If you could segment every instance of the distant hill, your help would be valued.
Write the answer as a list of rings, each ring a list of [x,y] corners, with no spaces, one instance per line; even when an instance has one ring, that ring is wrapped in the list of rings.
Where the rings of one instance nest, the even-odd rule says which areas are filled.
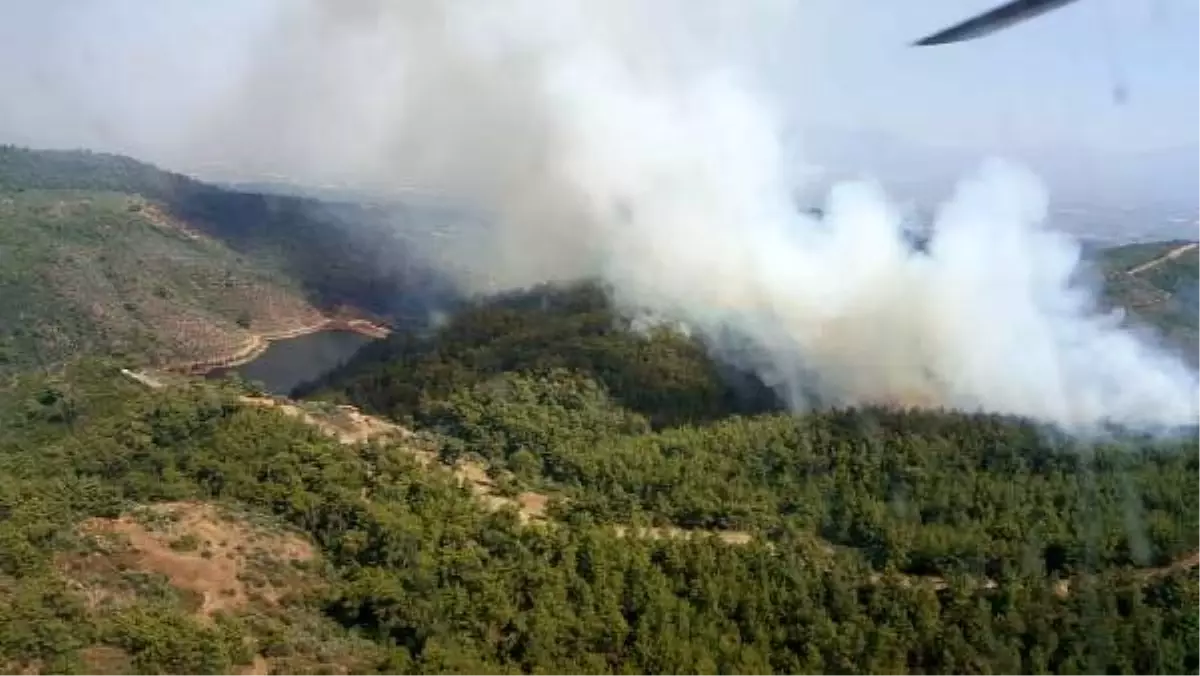
[[[284,332],[317,323],[323,314],[348,308],[397,320],[425,317],[431,297],[450,295],[433,274],[415,262],[397,209],[226,190],[122,156],[82,151],[40,151],[0,145],[0,371],[48,363],[82,352],[124,354],[154,361],[207,359],[237,351],[256,335]]]
[[[321,316],[296,283],[278,271],[257,264],[216,240],[192,229],[140,196],[114,192],[61,190],[22,190],[0,194],[0,371],[53,363],[83,353],[123,354],[153,361],[193,360],[223,354],[249,341],[253,333],[272,332],[315,323]]]
[[[294,280],[313,304],[326,309],[346,304],[376,313],[395,316],[423,315],[425,297],[450,293],[447,286],[417,260],[403,236],[395,210],[362,207],[349,203],[332,204],[309,197],[228,190],[122,156],[84,151],[36,150],[0,145],[0,192],[27,190],[95,190],[140,195],[196,231],[219,240],[233,250]]]
[[[656,426],[712,420],[730,414],[771,410],[775,397],[749,377],[739,379],[708,355],[700,343],[664,332],[649,339],[626,328],[611,307],[602,289],[588,283],[567,288],[549,287],[480,300],[455,315],[450,322],[433,333],[398,331],[395,338],[369,345],[320,382],[301,387],[298,394],[337,393],[363,407],[401,419],[419,414],[422,402],[483,381],[507,371],[542,371],[554,368],[566,368],[586,373],[601,383],[626,407],[648,416]]]
[[[1104,276],[1104,301],[1112,305],[1125,308],[1136,322],[1151,326],[1159,332],[1167,345],[1177,349],[1195,365],[1200,345],[1198,322],[1200,312],[1200,259],[1196,242],[1180,240],[1161,242],[1139,243],[1105,249],[1096,253],[1095,258]]]
[[[0,145],[0,199],[4,199],[0,227],[0,260],[5,262],[0,358],[15,363],[27,361],[35,343],[45,360],[89,345],[162,356],[194,353],[202,345],[223,345],[245,333],[245,324],[278,325],[281,317],[301,318],[346,305],[406,323],[423,323],[431,307],[443,306],[454,297],[453,288],[419,259],[414,242],[454,216],[446,205],[426,204],[331,202],[300,195],[268,194],[217,187],[122,156],[84,151],[40,151]],[[1168,342],[1195,358],[1197,338],[1196,251],[1136,269],[1184,242],[1164,242],[1106,249],[1092,253],[1105,279],[1107,302],[1128,308],[1135,318],[1161,329]]]

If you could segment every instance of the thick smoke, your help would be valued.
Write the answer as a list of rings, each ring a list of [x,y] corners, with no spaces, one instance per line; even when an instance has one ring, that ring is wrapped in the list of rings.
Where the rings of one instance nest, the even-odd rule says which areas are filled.
[[[1096,310],[1090,294],[1072,284],[1080,254],[1076,243],[1043,227],[1048,199],[1035,177],[1002,162],[990,161],[962,182],[937,215],[933,238],[921,252],[909,245],[899,213],[872,183],[841,184],[830,193],[821,221],[800,212],[793,201],[798,171],[782,143],[785,123],[754,66],[769,61],[774,29],[792,19],[783,3],[508,1],[488,2],[324,2],[290,5],[276,32],[264,39],[244,87],[217,105],[198,137],[204,145],[249,167],[257,154],[287,158],[298,174],[315,163],[376,186],[413,186],[462,197],[490,213],[496,224],[441,253],[465,286],[476,290],[514,288],[542,281],[601,276],[625,310],[687,325],[724,353],[753,368],[800,407],[813,403],[927,405],[1020,414],[1082,431],[1112,424],[1149,428],[1196,423],[1199,407],[1197,381],[1190,371]]]

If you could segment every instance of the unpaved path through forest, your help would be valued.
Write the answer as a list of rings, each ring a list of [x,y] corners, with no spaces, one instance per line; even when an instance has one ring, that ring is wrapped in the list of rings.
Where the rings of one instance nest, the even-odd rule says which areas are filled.
[[[1158,266],[1170,260],[1178,258],[1189,251],[1196,248],[1200,243],[1194,242],[1178,246],[1163,254],[1151,260],[1131,268],[1126,271],[1128,275],[1135,275]]]
[[[240,396],[239,401],[249,406],[272,408],[309,425],[344,444],[351,445],[378,440],[411,440],[416,436],[412,431],[384,419],[362,413],[353,406],[337,406],[327,413],[307,409],[298,402],[279,397],[262,397]],[[548,524],[545,511],[550,497],[544,493],[524,492],[512,498],[499,495],[494,482],[482,464],[460,459],[454,466],[443,465],[487,507],[494,510],[510,507],[516,509],[521,521],[528,524]],[[753,541],[754,536],[749,532],[730,530],[709,531],[674,528],[638,528],[616,525],[612,527],[618,537],[626,537],[687,539],[695,536],[716,535],[719,540],[731,545],[744,545]],[[1192,552],[1165,566],[1142,569],[1142,575],[1146,579],[1200,567],[1200,552]],[[435,451],[406,443],[407,448],[424,467],[441,464]],[[919,581],[940,590],[949,585],[941,576],[901,575],[904,585]],[[148,374],[121,369],[124,375],[152,389],[159,389],[165,386],[163,382]],[[1070,591],[1070,581],[1060,580],[1056,586],[1056,593],[1065,597]],[[998,583],[985,577],[983,584],[984,589],[994,589]],[[876,574],[872,579],[877,582],[884,578]]]

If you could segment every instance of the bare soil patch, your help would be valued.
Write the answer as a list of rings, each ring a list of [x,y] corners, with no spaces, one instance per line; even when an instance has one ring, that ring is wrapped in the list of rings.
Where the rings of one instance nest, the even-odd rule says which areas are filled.
[[[82,524],[81,532],[94,538],[98,549],[61,563],[69,579],[76,581],[93,607],[137,592],[119,584],[127,570],[163,576],[175,588],[194,599],[196,613],[205,618],[218,611],[238,609],[252,600],[276,603],[285,589],[302,584],[303,573],[292,562],[308,561],[314,557],[313,545],[296,534],[255,524],[223,514],[219,508],[208,503],[181,502],[152,505],[114,519],[94,518]]]
[[[132,205],[137,208],[137,212],[152,225],[165,231],[177,233],[186,238],[195,241],[199,241],[207,237],[182,221],[167,213],[157,205],[143,200],[133,200]]]
[[[80,657],[83,664],[87,669],[87,673],[94,674],[124,674],[133,673],[133,665],[129,655],[123,650],[116,647],[104,645],[94,645],[80,651]]]
[[[401,426],[376,417],[364,414],[351,406],[338,406],[331,412],[323,412],[304,407],[288,400],[266,397],[240,396],[239,401],[244,404],[262,408],[272,408],[286,415],[297,419],[344,444],[351,445],[378,440],[393,440],[406,439],[413,436],[412,432]]]
[[[745,545],[753,540],[753,535],[745,531],[724,530],[684,529],[676,527],[636,527],[614,526],[613,530],[618,537],[631,537],[656,540],[661,539],[685,539],[713,535],[726,544],[737,545]]]

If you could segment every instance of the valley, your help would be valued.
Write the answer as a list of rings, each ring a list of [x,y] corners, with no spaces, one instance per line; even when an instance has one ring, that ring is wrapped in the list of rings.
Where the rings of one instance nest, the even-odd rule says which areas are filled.
[[[1108,7],[1068,0],[983,0],[968,14],[958,3],[494,0],[71,3],[0,1],[3,101],[0,105],[0,674],[1200,674],[1200,223],[1197,219],[1197,7]]]
[[[345,330],[376,338],[388,332],[371,308],[397,309],[381,299],[398,285],[361,256],[386,256],[388,250],[367,234],[347,233],[295,200],[263,212],[264,204],[253,196],[224,192],[125,158],[84,153],[41,152],[5,147],[0,148],[0,286],[0,371],[57,363],[69,355],[90,352],[123,355],[134,361],[196,373],[245,363],[259,356],[272,342],[325,330]],[[213,225],[212,215],[232,213],[243,222],[258,222],[236,237]],[[376,285],[378,292],[357,293],[355,285]],[[282,222],[276,214],[289,208],[292,215]],[[303,241],[306,222],[313,241]],[[285,239],[300,237],[300,247]],[[420,305],[420,291],[410,295]],[[320,250],[321,261],[310,260]]]
[[[1194,672],[1200,663],[1197,645],[1200,450],[1195,436],[1075,438],[1014,416],[889,406],[790,413],[764,382],[714,358],[704,343],[674,330],[638,331],[595,282],[544,286],[499,297],[464,299],[435,327],[421,313],[453,295],[419,265],[388,267],[380,214],[355,225],[352,206],[215,189],[122,157],[0,149],[0,533],[0,671],[30,673],[663,673]],[[1109,304],[1177,350],[1195,352],[1197,253],[1194,242],[1158,242],[1101,250],[1087,260]]]
[[[202,364],[191,370],[216,378],[232,375],[253,383],[274,394],[287,395],[298,386],[321,377],[351,357],[358,349],[371,340],[370,336],[357,332],[326,328],[322,330],[298,333],[260,343],[257,349],[216,365]]]

